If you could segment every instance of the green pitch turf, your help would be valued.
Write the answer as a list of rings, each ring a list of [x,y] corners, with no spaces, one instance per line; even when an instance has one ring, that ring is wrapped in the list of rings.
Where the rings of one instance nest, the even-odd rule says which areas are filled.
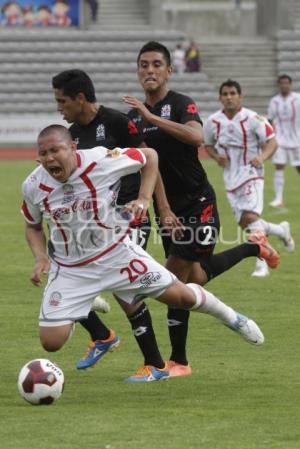
[[[19,211],[21,182],[34,165],[29,162],[1,162],[0,167],[1,312],[0,331],[1,342],[0,401],[0,448],[5,449],[265,449],[300,449],[300,387],[299,336],[300,308],[299,255],[300,235],[299,177],[290,167],[286,172],[286,211],[279,212],[268,207],[268,203],[272,198],[272,165],[268,164],[265,196],[266,204],[264,218],[276,222],[289,220],[298,246],[294,254],[287,254],[275,237],[270,240],[282,255],[281,266],[266,279],[254,279],[249,276],[254,267],[254,260],[248,259],[206,286],[236,309],[253,317],[260,325],[265,334],[266,340],[264,347],[254,348],[208,315],[191,314],[188,351],[194,374],[190,377],[140,385],[124,383],[124,379],[142,365],[142,359],[130,331],[130,327],[122,312],[109,295],[112,311],[103,317],[105,322],[116,330],[122,341],[120,348],[107,356],[92,369],[82,372],[76,370],[75,365],[85,349],[89,337],[79,325],[72,339],[59,353],[47,354],[39,345],[37,320],[42,289],[32,286],[29,281],[33,260],[23,236],[23,222]],[[16,383],[19,370],[28,361],[35,358],[49,358],[63,369],[66,381],[64,393],[58,402],[50,406],[30,406],[18,395]],[[221,170],[211,161],[204,161],[209,176],[217,191],[224,239],[235,245],[237,229],[224,194]],[[149,300],[158,340],[163,355],[167,359],[170,351],[166,323],[166,311],[164,306]],[[163,262],[162,250],[152,239],[149,251]],[[224,244],[219,244],[216,252],[229,247]]]

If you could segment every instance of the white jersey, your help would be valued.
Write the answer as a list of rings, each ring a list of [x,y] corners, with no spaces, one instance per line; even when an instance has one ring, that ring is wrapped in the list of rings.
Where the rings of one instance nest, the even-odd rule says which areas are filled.
[[[280,93],[272,98],[269,104],[268,113],[268,118],[271,120],[275,130],[276,137],[279,147],[288,148],[300,148],[300,94],[292,92],[288,96],[284,97]]]
[[[23,185],[24,202],[22,207],[22,211],[26,221],[32,224],[41,223],[43,218],[47,221],[52,250],[50,255],[59,265],[72,267],[85,265],[97,260],[115,248],[118,243],[124,240],[128,232],[129,217],[123,215],[121,210],[116,207],[116,201],[121,177],[138,171],[144,166],[146,160],[144,155],[140,150],[133,148],[109,150],[103,147],[97,147],[89,150],[81,150],[77,152],[77,168],[65,183],[58,182],[40,165],[28,176]]]
[[[253,111],[242,107],[241,110],[230,120],[221,109],[210,116],[204,125],[204,137],[205,145],[214,147],[216,151],[220,154],[226,155],[229,161],[228,165],[224,169],[224,178],[225,186],[227,191],[232,191],[240,187],[247,182],[251,180],[260,179],[264,179],[264,171],[263,167],[257,168],[251,166],[250,161],[255,157],[261,153],[261,146],[274,136],[274,132],[272,127],[268,121]]]

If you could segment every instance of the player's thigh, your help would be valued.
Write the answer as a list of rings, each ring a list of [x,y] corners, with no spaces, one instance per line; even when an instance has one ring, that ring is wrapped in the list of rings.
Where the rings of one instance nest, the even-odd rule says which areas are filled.
[[[47,327],[49,326],[40,326],[39,329],[40,340],[43,347],[48,351],[55,351],[61,348],[64,344],[69,338],[72,333],[73,328],[73,324],[64,324],[66,325]]]
[[[103,280],[104,284],[104,290],[111,290],[118,297],[122,300],[130,304],[135,304],[148,296],[157,297],[176,280],[175,276],[155,260],[139,246],[129,242],[123,248],[119,253],[117,258],[111,268],[108,276]]]
[[[170,237],[166,237],[168,244],[168,256],[176,257],[185,261],[194,262],[198,261],[206,254],[213,252],[215,246],[218,239],[220,224],[219,216],[216,202],[214,200],[201,203],[197,203],[193,209],[187,213],[183,213],[181,219],[185,229],[184,230],[183,236],[179,241],[174,234]]]
[[[52,263],[50,272],[48,276],[48,282],[45,288],[42,302],[40,312],[39,322],[41,327],[51,327],[67,325],[79,320],[87,316],[94,298],[102,290],[101,285],[101,270],[94,263],[86,266],[87,267],[73,268],[60,267]]]
[[[286,165],[288,162],[288,154],[287,149],[278,146],[277,150],[275,152],[272,157],[272,160],[273,164],[278,165]]]
[[[231,199],[231,205],[234,211],[234,214],[237,221],[240,225],[244,220],[245,214],[253,214],[257,216],[261,216],[263,209],[263,202],[264,182],[261,178],[256,180],[251,180],[229,195]]]
[[[195,304],[195,297],[193,291],[187,286],[183,283],[178,280],[165,290],[161,295],[156,297],[157,300],[169,306],[176,308],[180,308],[188,310]]]
[[[289,148],[288,153],[290,164],[293,167],[299,167],[300,169],[300,147],[298,148],[290,149]]]

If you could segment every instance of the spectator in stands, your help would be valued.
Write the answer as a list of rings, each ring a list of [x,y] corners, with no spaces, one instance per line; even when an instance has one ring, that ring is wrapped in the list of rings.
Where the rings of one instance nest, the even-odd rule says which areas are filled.
[[[174,72],[180,74],[184,73],[186,67],[185,60],[185,52],[181,44],[177,44],[175,51],[174,49],[173,58],[173,64]]]
[[[91,13],[91,21],[95,23],[96,22],[97,22],[98,13],[99,7],[99,1],[97,0],[87,0],[89,4]]]
[[[285,167],[288,163],[296,169],[300,175],[300,94],[292,91],[292,79],[289,75],[285,74],[278,77],[278,81],[279,93],[271,99],[268,110],[268,117],[274,126],[278,144],[278,148],[272,159],[272,161],[275,166],[275,171],[273,180],[275,196],[274,200],[269,203],[270,207],[281,208],[284,206],[283,200],[284,182],[284,171]]]
[[[50,26],[54,24],[54,20],[51,11],[47,5],[40,5],[38,8],[36,19],[36,24],[37,26],[46,27]]]
[[[5,3],[2,8],[3,20],[2,18],[1,24],[7,26],[13,26],[22,25],[23,23],[22,11],[21,7],[17,2],[13,1],[8,1],[10,2]]]
[[[54,5],[52,8],[53,15],[54,17],[55,25],[64,27],[68,27],[70,26],[72,21],[68,15],[69,9],[70,11],[70,6],[68,0],[56,0],[54,1]]]
[[[199,50],[197,46],[194,41],[191,41],[189,46],[186,51],[186,71],[189,72],[200,72],[201,70],[201,63]]]

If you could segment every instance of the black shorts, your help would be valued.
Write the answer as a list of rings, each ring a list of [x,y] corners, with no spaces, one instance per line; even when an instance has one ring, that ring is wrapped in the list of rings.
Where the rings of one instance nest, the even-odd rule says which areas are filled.
[[[161,235],[166,259],[170,254],[186,260],[198,262],[210,256],[213,252],[218,238],[220,226],[219,216],[217,208],[217,204],[215,198],[213,198],[202,202],[198,199],[192,204],[187,205],[177,216],[185,226],[184,237],[180,240],[176,240],[175,236],[167,233],[160,227],[159,231]]]

